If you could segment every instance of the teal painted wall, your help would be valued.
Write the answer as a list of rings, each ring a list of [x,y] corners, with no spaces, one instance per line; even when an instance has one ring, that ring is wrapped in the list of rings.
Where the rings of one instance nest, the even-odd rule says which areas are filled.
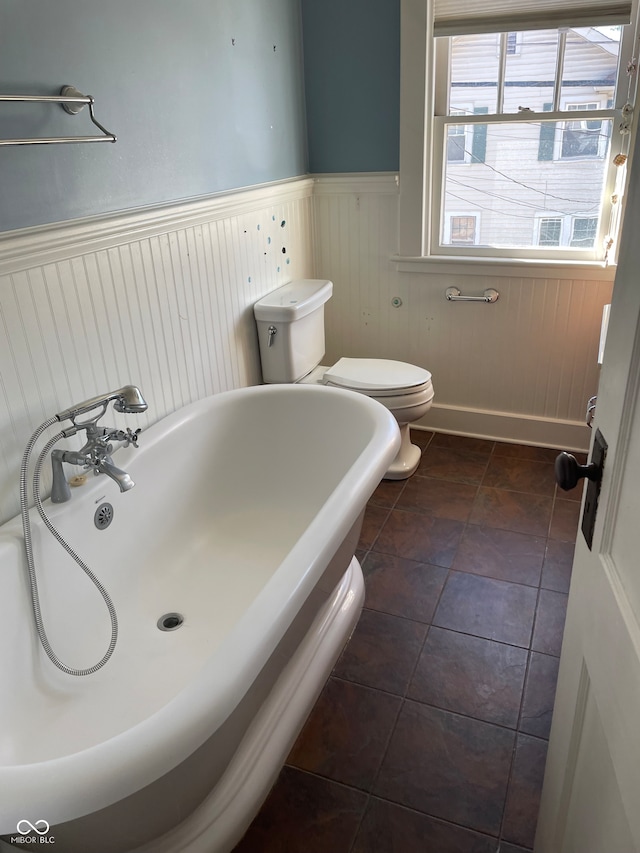
[[[379,171],[393,171],[399,168],[400,19],[400,0],[302,0],[302,8],[309,167],[311,173]]]
[[[58,94],[61,85],[70,84],[95,97],[95,117],[119,138],[117,143],[0,147],[0,231],[190,198],[299,175],[307,172],[299,0],[51,0],[0,0],[0,91],[4,94]],[[68,117],[58,105],[24,105],[0,103],[0,137],[52,136],[94,133],[85,110],[80,116]]]

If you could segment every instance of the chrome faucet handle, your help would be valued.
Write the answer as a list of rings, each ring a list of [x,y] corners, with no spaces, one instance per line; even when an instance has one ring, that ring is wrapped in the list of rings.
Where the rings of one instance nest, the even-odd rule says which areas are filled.
[[[131,444],[137,448],[138,446],[138,437],[142,430],[141,428],[137,428],[137,429],[133,431],[129,428],[127,428],[127,439],[125,443],[125,447]]]
[[[125,430],[113,430],[106,433],[105,438],[106,441],[117,441],[123,443],[126,448],[131,444],[136,448],[138,445],[138,437],[142,429],[138,428],[134,431],[129,428]]]
[[[87,454],[82,451],[78,452],[70,451],[62,451],[56,450],[51,452],[52,458],[56,453],[62,461],[88,469],[94,465],[92,458]]]

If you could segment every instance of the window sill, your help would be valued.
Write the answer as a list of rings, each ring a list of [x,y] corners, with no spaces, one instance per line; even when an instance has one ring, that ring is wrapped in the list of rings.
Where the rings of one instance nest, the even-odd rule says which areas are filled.
[[[578,279],[586,280],[613,281],[616,269],[615,263],[605,267],[602,262],[559,260],[473,257],[411,256],[391,255],[390,260],[399,272],[431,274],[493,276],[516,277]]]

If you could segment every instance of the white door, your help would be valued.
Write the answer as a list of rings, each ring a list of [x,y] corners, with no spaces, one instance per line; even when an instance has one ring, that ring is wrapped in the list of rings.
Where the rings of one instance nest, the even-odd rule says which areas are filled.
[[[592,549],[588,549],[582,534],[578,534],[556,699],[535,848],[536,853],[639,853],[640,849],[640,144],[636,146],[605,353],[593,429],[599,427],[608,446]]]

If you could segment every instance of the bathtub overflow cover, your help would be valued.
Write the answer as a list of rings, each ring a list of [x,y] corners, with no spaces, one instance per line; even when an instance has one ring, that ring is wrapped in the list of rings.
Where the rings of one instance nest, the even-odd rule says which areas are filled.
[[[157,626],[161,631],[173,631],[180,627],[184,623],[184,618],[181,614],[174,612],[165,614],[158,619]]]

